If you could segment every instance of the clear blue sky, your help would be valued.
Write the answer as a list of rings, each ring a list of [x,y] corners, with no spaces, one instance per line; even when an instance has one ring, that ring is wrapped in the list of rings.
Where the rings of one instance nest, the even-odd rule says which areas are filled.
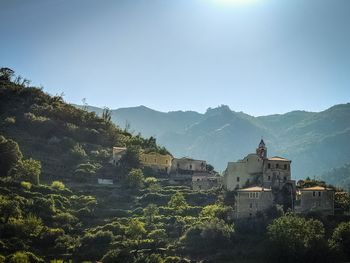
[[[64,92],[66,102],[80,103],[84,97],[90,105],[114,108],[144,105],[159,110],[195,110],[201,112],[221,104],[228,104],[231,109],[257,115],[286,112],[297,109],[320,111],[334,104],[350,102],[350,0],[103,0],[0,0],[0,66],[10,67],[36,85],[43,85],[45,90],[52,95]]]

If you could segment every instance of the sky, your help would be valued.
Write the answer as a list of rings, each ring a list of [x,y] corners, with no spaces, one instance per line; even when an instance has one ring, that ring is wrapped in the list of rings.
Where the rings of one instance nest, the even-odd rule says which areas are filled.
[[[335,104],[350,102],[350,0],[103,0],[0,0],[0,67],[10,67],[18,74],[30,79],[33,85],[43,86],[45,91],[53,95],[64,93],[65,102],[81,104],[84,97],[89,105],[102,107],[106,106],[112,109],[142,105],[161,111],[190,110],[205,112],[207,108],[224,104],[236,111],[242,111],[255,116],[289,112],[293,110],[322,111]]]

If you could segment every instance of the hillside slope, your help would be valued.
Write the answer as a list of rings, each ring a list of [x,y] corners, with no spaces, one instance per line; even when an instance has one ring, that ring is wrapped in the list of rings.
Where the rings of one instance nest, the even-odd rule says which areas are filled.
[[[239,112],[231,111],[226,105],[213,109],[209,109],[206,113],[202,114],[191,112],[182,112],[175,117],[174,113],[165,113],[156,111],[143,107],[121,109],[112,111],[113,119],[121,126],[129,122],[132,131],[155,135],[159,143],[165,146],[176,156],[190,156],[201,159],[206,159],[219,170],[225,169],[227,162],[241,158],[248,153],[253,152],[258,142],[262,136],[267,143],[269,155],[282,155],[293,160],[293,177],[297,179],[321,174],[331,168],[340,166],[350,161],[350,104],[340,104],[321,112],[295,111],[283,114],[255,117]]]

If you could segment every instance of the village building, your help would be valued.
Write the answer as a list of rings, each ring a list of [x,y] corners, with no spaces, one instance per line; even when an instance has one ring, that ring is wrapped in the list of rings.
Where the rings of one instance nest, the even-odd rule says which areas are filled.
[[[111,163],[114,165],[118,165],[122,157],[126,154],[127,148],[125,147],[113,147],[112,152],[112,158]]]
[[[295,211],[301,213],[314,212],[318,212],[324,215],[334,215],[334,194],[335,194],[333,189],[320,186],[313,186],[315,187],[304,188],[300,189],[297,196],[297,206],[295,207]]]
[[[170,175],[171,179],[176,182],[186,182],[191,183],[192,181],[192,177],[195,175],[200,176],[204,176],[208,177],[213,175],[207,171],[207,166],[206,161],[202,160],[198,160],[186,157],[182,157],[184,158],[173,158],[172,163]]]
[[[227,190],[231,191],[254,185],[260,185],[266,188],[273,188],[281,189],[288,184],[295,190],[295,181],[291,180],[291,161],[285,158],[276,156],[277,157],[267,157],[267,148],[264,141],[261,140],[257,149],[256,148],[256,153],[249,154],[241,160],[234,162],[229,162],[225,171],[224,172],[224,184]]]
[[[171,169],[170,170],[172,163],[172,156],[168,154],[162,154],[154,152],[150,152],[152,153],[141,153],[140,158],[140,162],[143,167],[148,167],[155,171],[156,172],[169,174]]]
[[[200,173],[199,173],[192,175],[192,189],[197,191],[202,190],[207,190],[218,187],[221,187],[222,183],[222,177],[217,175],[204,175]]]
[[[271,189],[258,186],[252,187],[239,189],[236,191],[237,195],[236,195],[234,208],[235,214],[235,218],[239,219],[244,218],[255,216],[258,212],[262,212],[267,209],[274,205],[274,197]]]
[[[247,189],[251,189],[251,187],[259,187],[262,189],[269,189],[269,194],[274,198],[270,199],[259,199],[260,205],[257,211],[261,211],[267,207],[276,204],[282,205],[286,209],[288,208],[293,209],[295,201],[295,196],[296,190],[295,181],[291,179],[291,161],[285,158],[276,156],[274,157],[267,157],[267,148],[264,141],[261,140],[255,153],[249,154],[241,160],[234,162],[229,162],[226,169],[223,174],[224,178],[224,187],[230,191],[235,191],[242,197],[241,190]],[[236,207],[247,207],[246,200],[241,198],[236,200]],[[258,193],[257,196],[261,196]]]

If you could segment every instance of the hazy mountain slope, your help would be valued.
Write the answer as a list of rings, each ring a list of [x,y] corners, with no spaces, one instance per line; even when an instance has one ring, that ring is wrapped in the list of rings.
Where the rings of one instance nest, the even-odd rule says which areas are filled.
[[[268,135],[268,131],[256,125],[245,118],[242,118],[241,115],[231,111],[228,107],[223,106],[218,108],[209,110],[205,113],[201,121],[196,123],[191,126],[182,134],[167,133],[159,137],[159,143],[166,145],[173,149],[173,153],[179,156],[184,155],[192,156],[196,158],[204,159],[215,165],[218,170],[223,170],[229,160],[241,159],[242,155],[250,152],[255,149],[257,138],[260,138],[263,134]]]
[[[192,111],[175,111],[166,113],[153,110],[144,106],[139,106],[137,107],[123,108],[112,110],[112,119],[119,127],[123,129],[128,125],[131,132],[140,133],[144,136],[148,137],[153,136],[157,136],[157,137],[165,132],[173,131],[178,132],[182,132],[190,125],[196,122],[202,118],[202,114]],[[93,111],[100,115],[102,114],[103,109],[91,106],[87,106],[87,111]],[[83,106],[74,105],[80,108]]]
[[[293,177],[297,178],[318,175],[334,167],[340,166],[350,161],[350,136],[349,132],[350,126],[350,104],[340,104],[321,112],[292,111],[288,113],[256,117],[251,116],[244,113],[231,111],[227,106],[221,106],[213,109],[209,108],[205,114],[201,114],[194,112],[172,112],[166,113],[154,111],[143,106],[134,108],[126,108],[113,111],[113,118],[122,128],[126,121],[131,124],[131,129],[148,136],[155,135],[159,143],[165,146],[176,156],[191,156],[195,158],[205,159],[212,163],[219,171],[225,169],[227,162],[241,158],[250,152],[254,152],[258,142],[262,136],[267,143],[269,156],[280,155],[289,158],[293,161]]]

